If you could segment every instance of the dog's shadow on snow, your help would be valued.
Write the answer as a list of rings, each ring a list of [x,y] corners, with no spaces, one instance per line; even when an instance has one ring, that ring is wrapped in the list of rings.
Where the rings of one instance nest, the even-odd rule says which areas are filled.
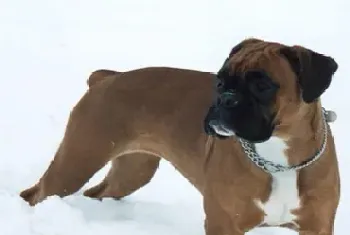
[[[136,220],[140,219],[146,221],[155,217],[163,218],[163,216],[158,216],[161,214],[173,214],[170,212],[174,209],[172,205],[164,205],[160,203],[152,202],[139,201],[127,198],[126,199],[116,200],[108,198],[104,199],[101,201],[93,199],[79,197],[75,197],[67,198],[66,203],[75,208],[79,208],[83,214],[86,220],[91,221],[101,221],[132,220]]]
[[[101,201],[80,196],[75,196],[64,199],[65,203],[81,212],[86,222],[95,223],[110,223],[133,223],[140,227],[158,226],[175,231],[188,233],[191,234],[202,234],[203,222],[204,216],[201,209],[191,205],[184,205],[183,203],[165,204],[160,202],[144,201],[138,200],[132,197],[116,200],[108,198]]]

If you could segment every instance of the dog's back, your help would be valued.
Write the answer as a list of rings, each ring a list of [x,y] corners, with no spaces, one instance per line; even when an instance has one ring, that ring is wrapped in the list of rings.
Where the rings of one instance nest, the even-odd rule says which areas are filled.
[[[40,182],[32,187],[21,192],[21,196],[33,206],[51,195],[66,196],[75,192],[96,172],[108,162],[112,160],[112,168],[102,183],[86,191],[84,195],[95,198],[111,197],[120,198],[130,194],[149,182],[157,169],[160,157],[164,158],[174,164],[181,173],[192,176],[190,180],[201,192],[204,177],[200,166],[204,164],[205,146],[208,137],[203,130],[203,121],[208,108],[212,101],[212,89],[214,74],[206,72],[166,67],[148,67],[122,72],[104,69],[94,71],[87,80],[89,89],[82,97],[73,108],[67,124],[64,136],[52,162]],[[60,180],[58,184],[53,181]]]

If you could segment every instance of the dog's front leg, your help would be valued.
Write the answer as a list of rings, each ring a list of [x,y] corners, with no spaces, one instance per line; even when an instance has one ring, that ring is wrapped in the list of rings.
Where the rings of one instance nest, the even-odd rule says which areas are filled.
[[[325,215],[324,213],[322,217],[322,206],[319,207],[315,207],[315,210],[319,209],[318,214],[316,213],[312,215],[310,213],[310,216],[301,223],[301,226],[299,231],[299,235],[333,235],[334,233],[333,231],[334,215]]]
[[[238,230],[234,228],[233,224],[231,222],[230,216],[223,211],[220,207],[215,208],[214,203],[212,202],[206,204],[213,204],[211,205],[206,205],[205,208],[205,234],[208,235],[244,235],[244,233],[239,231]]]
[[[334,222],[337,208],[338,204],[338,196],[336,192],[332,195],[332,189],[325,191],[329,193],[330,197],[327,196],[322,198],[318,197],[311,196],[310,198],[304,199],[305,205],[302,209],[300,214],[299,223],[299,228],[300,226],[299,233],[301,235],[334,235]]]
[[[334,235],[334,223],[340,199],[340,183],[338,169],[336,168],[337,164],[333,164],[329,164],[328,168],[328,172],[322,172],[322,177],[324,178],[310,177],[306,178],[306,173],[300,177],[300,181],[304,187],[301,188],[301,205],[303,205],[298,212],[299,235]],[[316,172],[320,174],[321,170]],[[326,159],[327,156],[321,160]]]
[[[204,196],[204,200],[205,222],[205,234],[208,235],[244,235],[245,233],[239,229],[237,225],[228,212],[224,210],[218,201],[216,197],[211,193],[206,192]]]
[[[303,235],[333,235],[332,231],[315,232],[312,231],[302,231],[298,234]]]

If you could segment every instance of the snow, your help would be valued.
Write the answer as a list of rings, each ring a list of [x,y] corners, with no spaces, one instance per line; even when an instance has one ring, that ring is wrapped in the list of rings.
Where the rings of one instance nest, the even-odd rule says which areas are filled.
[[[251,36],[292,44],[300,44],[336,58],[339,69],[330,88],[323,97],[324,107],[337,111],[338,119],[332,125],[337,147],[342,183],[342,198],[336,219],[335,234],[347,234],[350,202],[345,199],[350,197],[349,173],[346,169],[350,164],[347,136],[349,115],[347,98],[350,81],[347,76],[350,72],[348,54],[349,49],[348,13],[350,5],[344,0],[325,1],[317,0],[272,1],[182,0],[171,1],[151,0],[146,1],[126,0],[75,0],[45,1],[3,0],[0,6],[0,65],[1,69],[0,88],[0,235],[71,235],[108,234],[157,235],[204,234],[202,199],[198,192],[167,162],[163,162],[150,184],[121,201],[107,200],[100,202],[83,197],[81,191],[101,181],[109,166],[99,172],[77,193],[62,199],[54,196],[33,208],[28,206],[19,196],[19,192],[36,182],[48,165],[63,135],[64,128],[71,108],[86,90],[86,79],[93,70],[103,68],[125,70],[152,65],[164,65],[211,71],[216,71],[233,46],[242,39]],[[286,229],[271,228],[253,230],[249,235],[296,234]]]

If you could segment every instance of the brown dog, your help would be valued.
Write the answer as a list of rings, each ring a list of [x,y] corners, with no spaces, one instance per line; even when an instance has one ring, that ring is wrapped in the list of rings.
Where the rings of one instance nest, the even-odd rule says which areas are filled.
[[[88,82],[90,88],[74,108],[70,116],[64,137],[50,166],[37,184],[21,193],[22,197],[33,206],[51,195],[66,196],[79,190],[88,179],[108,162],[112,160],[112,167],[102,183],[88,190],[83,194],[94,198],[113,197],[118,199],[130,194],[149,182],[158,167],[160,158],[167,159],[203,194],[204,202],[206,235],[241,235],[258,226],[282,226],[294,229],[302,235],[333,235],[333,224],[339,200],[340,183],[335,148],[331,131],[326,121],[319,97],[327,89],[338,66],[332,58],[298,46],[290,47],[282,44],[254,39],[247,39],[234,47],[218,74],[181,69],[159,67],[145,68],[122,73],[100,70],[92,74]],[[214,80],[218,80],[216,90],[213,86]]]

